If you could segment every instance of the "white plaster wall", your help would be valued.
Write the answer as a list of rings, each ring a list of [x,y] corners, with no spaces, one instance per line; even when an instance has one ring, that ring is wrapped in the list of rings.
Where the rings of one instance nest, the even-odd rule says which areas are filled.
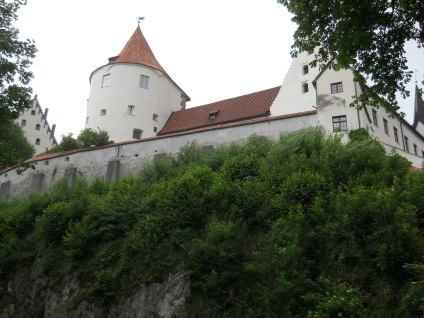
[[[181,109],[181,97],[182,91],[168,77],[159,71],[139,64],[119,63],[106,65],[94,71],[91,76],[90,94],[87,106],[87,121],[85,127],[95,130],[99,129],[108,131],[110,138],[116,142],[128,141],[133,139],[133,129],[139,129],[143,130],[142,138],[155,137],[154,126],[158,132],[162,129],[172,112]],[[140,75],[149,76],[149,89],[139,87]],[[102,87],[103,75],[110,74],[110,87]],[[135,107],[132,116],[127,113],[129,104]],[[102,109],[106,109],[106,115],[100,115]],[[153,120],[153,113],[158,115],[157,121]]]
[[[314,54],[309,54],[306,52],[302,52],[293,60],[291,65],[282,84],[281,88],[275,100],[270,109],[271,113],[271,116],[275,116],[313,110],[315,109],[311,106],[316,106],[316,97],[312,82],[315,79],[319,72],[318,68],[311,68],[310,65],[308,74],[303,74],[303,66],[309,64],[314,58]],[[309,91],[304,94],[302,84],[307,82]]]
[[[37,174],[44,174],[42,189],[47,189],[64,177],[66,168],[77,168],[77,175],[85,176],[87,180],[92,180],[97,177],[106,178],[108,162],[119,159],[121,163],[120,176],[136,174],[144,164],[152,159],[154,155],[161,153],[177,153],[181,147],[194,140],[201,145],[211,145],[216,146],[234,141],[239,142],[245,141],[250,135],[255,134],[272,138],[278,138],[282,132],[294,131],[309,127],[316,127],[318,122],[317,114],[312,115],[267,121],[248,125],[242,125],[228,128],[207,130],[202,132],[165,137],[160,137],[149,140],[142,140],[138,142],[118,144],[102,148],[88,150],[70,154],[64,154],[51,159],[37,161],[36,170],[27,170],[22,175],[18,175],[15,168],[0,174],[0,186],[4,183],[10,181],[10,189],[9,196],[14,197],[23,197],[34,191],[32,183],[32,177]]]
[[[26,120],[26,125],[22,127],[28,140],[35,148],[37,154],[44,153],[47,149],[51,149],[54,145],[54,140],[51,135],[51,132],[49,132],[49,127],[48,122],[44,119],[42,110],[35,98],[32,103],[32,107],[27,110],[18,118],[17,123],[22,126],[22,120]],[[38,137],[41,140],[39,145],[35,144]],[[40,130],[36,130],[36,125],[40,123]],[[35,110],[35,115],[31,115],[31,110]]]
[[[389,154],[394,149],[412,162],[414,166],[421,167],[421,163],[423,158],[424,144],[424,138],[406,122],[398,117],[390,117],[385,108],[376,108],[368,106],[359,111],[349,106],[361,92],[361,88],[357,83],[353,82],[353,73],[350,69],[337,71],[331,70],[327,70],[318,78],[316,83],[319,124],[323,126],[328,132],[332,131],[332,117],[346,115],[348,131],[346,132],[340,132],[344,135],[342,140],[346,142],[348,139],[348,132],[359,128],[365,128],[372,137],[377,139],[386,149]],[[336,83],[343,82],[343,92],[339,93],[331,94],[331,83]],[[404,142],[404,136],[408,136],[409,146],[409,152],[407,152]],[[377,114],[377,126],[373,121],[373,108]],[[398,131],[398,142],[395,141],[394,134],[394,126]],[[387,119],[387,134],[384,128],[384,123],[383,119]],[[414,147],[414,143],[417,147],[417,154],[415,154]]]

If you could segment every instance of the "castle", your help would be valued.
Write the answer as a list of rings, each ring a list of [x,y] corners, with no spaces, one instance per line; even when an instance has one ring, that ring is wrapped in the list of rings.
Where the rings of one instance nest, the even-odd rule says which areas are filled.
[[[342,136],[342,140],[347,141],[349,131],[363,128],[383,145],[388,153],[394,150],[409,160],[414,167],[421,167],[424,155],[424,102],[416,89],[414,121],[412,125],[400,117],[389,116],[385,109],[366,106],[360,110],[348,106],[368,88],[354,81],[353,69],[338,70],[330,69],[319,70],[308,65],[314,58],[313,52],[303,52],[294,59],[281,86],[197,107],[186,108],[190,98],[173,80],[157,60],[138,26],[118,56],[110,57],[108,63],[94,70],[90,76],[90,89],[85,128],[105,130],[116,143],[112,145],[37,156],[27,161],[36,164],[36,169],[17,174],[17,168],[10,168],[0,172],[0,198],[25,196],[32,192],[46,190],[66,175],[72,183],[79,174],[90,180],[99,177],[112,181],[129,174],[135,174],[144,163],[161,153],[175,153],[188,142],[195,141],[207,149],[234,141],[242,143],[251,133],[277,139],[281,133],[319,126],[329,133],[336,132]]]

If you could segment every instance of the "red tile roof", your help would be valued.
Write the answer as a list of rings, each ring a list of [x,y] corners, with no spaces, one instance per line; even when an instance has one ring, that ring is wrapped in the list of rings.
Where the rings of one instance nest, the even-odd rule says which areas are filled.
[[[205,127],[219,125],[227,123],[240,121],[249,119],[269,116],[270,112],[270,108],[280,89],[280,86],[273,88],[233,98],[224,100],[201,106],[185,109],[172,113],[165,126],[157,135],[163,135]]]
[[[165,70],[163,68],[156,59],[153,53],[144,36],[141,31],[140,27],[138,26],[133,34],[126,44],[122,51],[111,63],[133,63],[145,65],[159,70],[166,74]]]

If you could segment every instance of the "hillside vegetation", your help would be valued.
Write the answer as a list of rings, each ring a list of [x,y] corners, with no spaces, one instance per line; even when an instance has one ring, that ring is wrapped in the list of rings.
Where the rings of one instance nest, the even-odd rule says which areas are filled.
[[[348,144],[343,145],[338,137],[328,137],[318,129],[283,134],[277,142],[253,135],[242,145],[234,144],[223,146],[207,154],[195,142],[186,146],[176,155],[160,154],[136,176],[127,177],[110,184],[100,180],[89,183],[80,178],[73,187],[64,179],[48,192],[34,195],[24,200],[0,201],[0,296],[3,304],[9,303],[6,281],[21,267],[31,267],[31,277],[47,275],[60,286],[63,275],[76,272],[84,286],[77,297],[107,306],[145,283],[160,281],[176,268],[183,265],[190,278],[191,296],[186,307],[186,317],[416,317],[424,315],[424,239],[424,174],[411,170],[407,161],[397,154],[387,156],[379,143],[365,136],[364,132],[356,132]]]

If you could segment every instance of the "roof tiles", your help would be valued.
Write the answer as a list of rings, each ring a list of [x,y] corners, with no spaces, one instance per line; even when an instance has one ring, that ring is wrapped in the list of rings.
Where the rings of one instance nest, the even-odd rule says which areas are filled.
[[[126,44],[121,52],[117,57],[112,63],[132,63],[145,65],[159,70],[166,74],[165,70],[163,68],[156,59],[153,53],[144,36],[141,31],[140,27],[138,26],[133,34]]]
[[[159,135],[163,135],[183,131],[191,130],[203,127],[218,125],[231,122],[235,122],[249,119],[269,116],[270,112],[270,108],[279,91],[280,86],[249,94],[196,107],[181,110],[173,113]]]

